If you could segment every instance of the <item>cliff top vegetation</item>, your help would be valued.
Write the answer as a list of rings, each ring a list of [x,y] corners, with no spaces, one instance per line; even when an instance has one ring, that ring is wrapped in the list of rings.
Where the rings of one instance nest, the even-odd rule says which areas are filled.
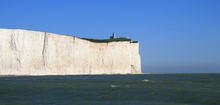
[[[138,43],[138,41],[133,41],[129,38],[123,37],[119,38],[107,39],[99,39],[85,38],[81,38],[92,42],[103,43],[114,42],[127,41],[134,43]]]

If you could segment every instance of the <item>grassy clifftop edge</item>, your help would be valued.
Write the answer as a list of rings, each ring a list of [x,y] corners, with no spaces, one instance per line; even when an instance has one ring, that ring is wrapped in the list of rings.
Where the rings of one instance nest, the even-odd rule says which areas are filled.
[[[84,38],[80,38],[86,40],[93,42],[100,43],[116,42],[129,41],[129,42],[134,43],[138,43],[138,41],[133,41],[129,38],[121,38],[107,39],[98,39]]]

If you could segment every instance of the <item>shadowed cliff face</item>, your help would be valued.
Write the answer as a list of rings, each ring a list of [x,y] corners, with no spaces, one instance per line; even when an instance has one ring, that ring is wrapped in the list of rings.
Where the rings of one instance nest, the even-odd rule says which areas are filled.
[[[131,43],[128,41],[117,42],[101,43],[92,42],[72,36],[59,35],[50,33],[31,31],[15,29],[0,29],[0,75],[64,75],[87,74],[125,74],[130,73],[132,74],[141,73],[140,62],[139,47],[138,43]]]

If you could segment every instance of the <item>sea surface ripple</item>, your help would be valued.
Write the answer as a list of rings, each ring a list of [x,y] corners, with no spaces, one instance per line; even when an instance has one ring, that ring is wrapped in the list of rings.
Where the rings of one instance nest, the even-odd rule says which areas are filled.
[[[220,98],[220,74],[142,74],[138,75],[81,75],[65,76],[11,76],[7,77],[1,76],[0,79],[0,104],[12,105],[17,104],[28,105],[32,104],[39,105],[39,104],[46,105],[68,105],[66,104],[75,105],[81,104],[98,105],[102,104],[109,105],[220,105],[219,96]]]

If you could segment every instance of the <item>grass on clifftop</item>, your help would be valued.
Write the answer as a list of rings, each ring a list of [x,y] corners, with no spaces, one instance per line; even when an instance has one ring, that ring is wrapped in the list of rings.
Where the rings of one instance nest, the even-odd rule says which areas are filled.
[[[135,41],[131,42],[133,41],[129,38],[121,38],[107,39],[95,39],[85,38],[81,38],[92,42],[102,43],[113,42],[126,41],[128,41],[133,43],[137,43],[139,41]]]

